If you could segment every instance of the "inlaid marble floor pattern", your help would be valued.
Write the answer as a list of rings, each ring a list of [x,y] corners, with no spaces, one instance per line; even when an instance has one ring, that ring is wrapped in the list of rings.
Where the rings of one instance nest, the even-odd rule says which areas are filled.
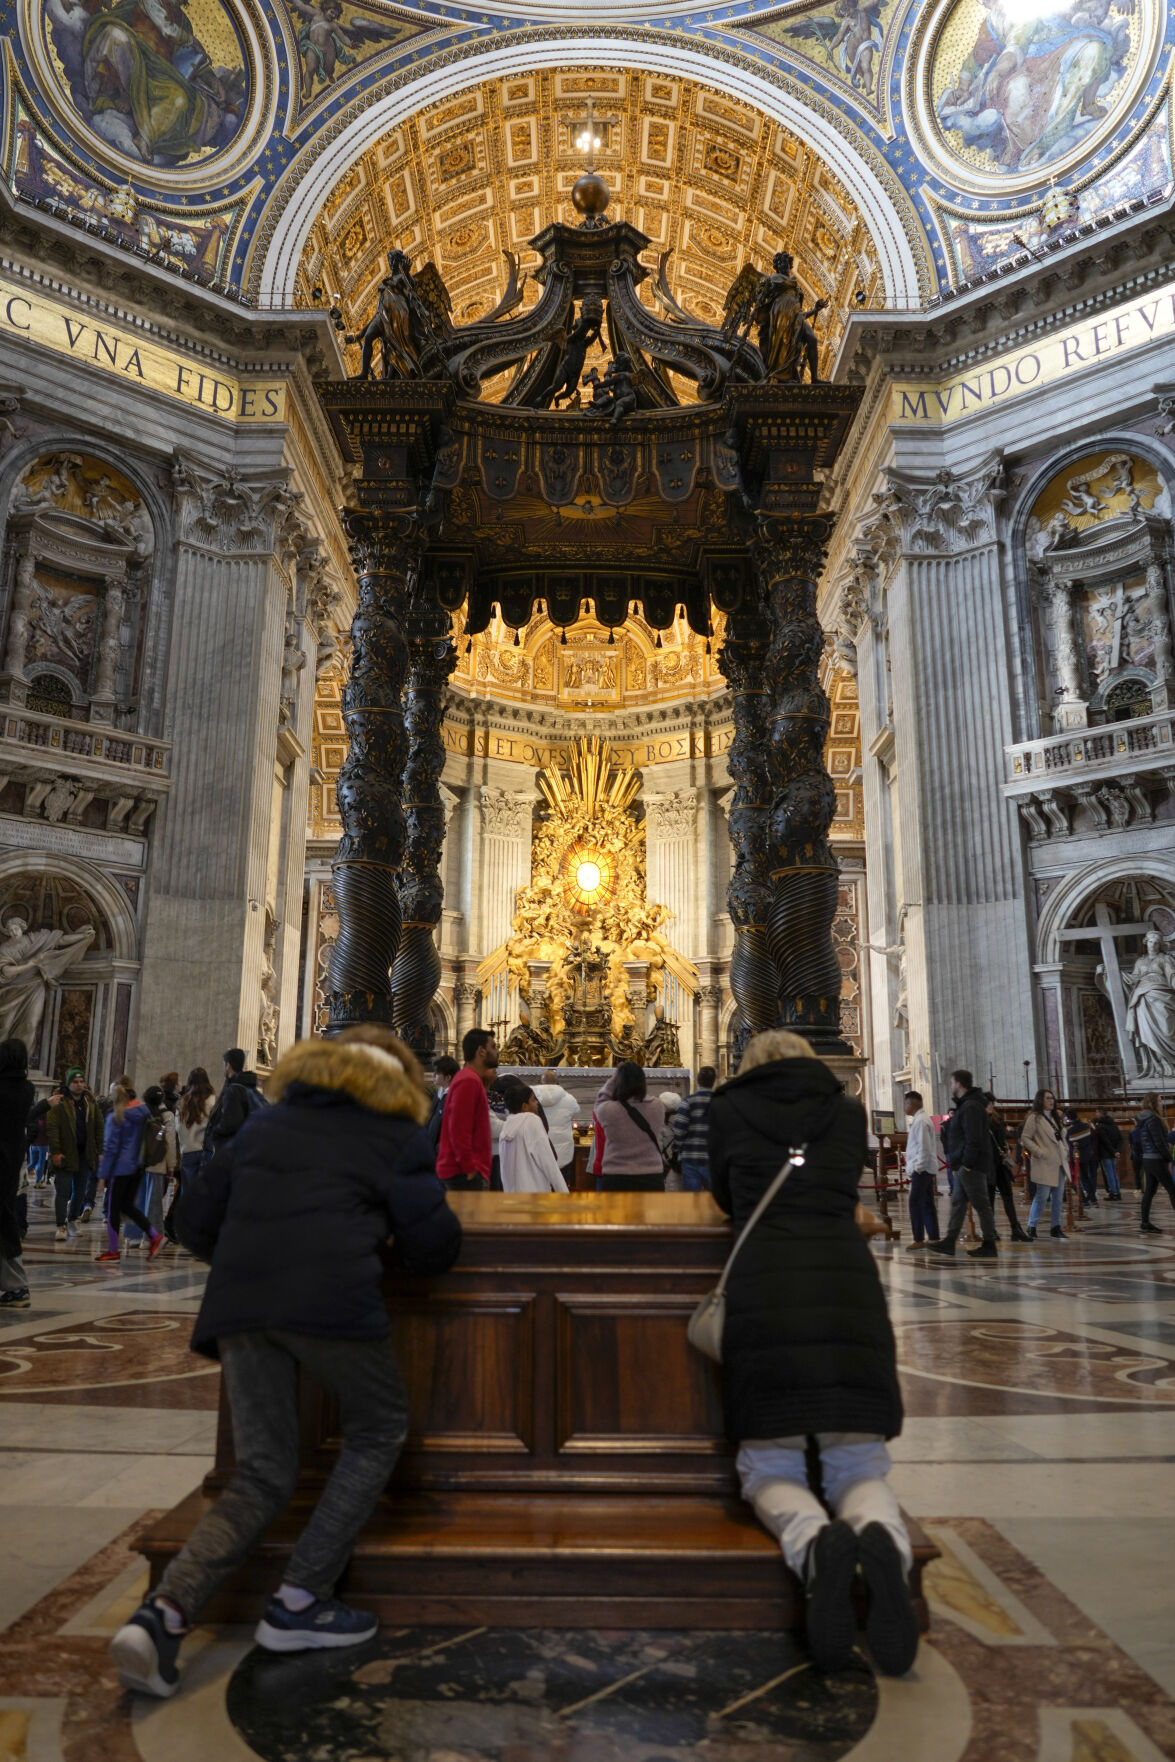
[[[257,1653],[243,1628],[201,1629],[185,1652],[185,1687],[172,1703],[135,1705],[118,1689],[104,1647],[146,1582],[133,1542],[148,1513],[169,1508],[198,1484],[212,1461],[219,1373],[186,1349],[203,1277],[199,1265],[169,1248],[153,1265],[130,1253],[115,1271],[95,1266],[96,1226],[57,1246],[46,1206],[34,1204],[27,1258],[35,1304],[0,1318],[0,1762],[632,1762],[1148,1762],[1175,1757],[1175,1509],[1175,1217],[1160,1216],[1162,1237],[1141,1239],[1133,1196],[1120,1207],[1101,1207],[1069,1241],[1004,1248],[997,1264],[928,1264],[900,1243],[877,1248],[897,1337],[908,1420],[892,1448],[896,1491],[943,1551],[927,1575],[933,1629],[908,1680],[875,1681],[864,1659],[832,1682],[813,1674],[800,1643],[786,1635],[385,1630],[360,1654],[280,1659]]]

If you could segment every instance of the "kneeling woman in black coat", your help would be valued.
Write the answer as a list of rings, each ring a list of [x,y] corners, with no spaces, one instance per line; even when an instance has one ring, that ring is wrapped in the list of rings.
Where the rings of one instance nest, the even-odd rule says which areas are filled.
[[[893,1335],[874,1258],[854,1216],[867,1145],[865,1112],[799,1035],[771,1030],[750,1040],[737,1076],[715,1092],[709,1116],[709,1154],[714,1196],[740,1231],[791,1150],[806,1147],[805,1163],[793,1170],[738,1254],[729,1279],[723,1346],[724,1405],[743,1492],[806,1588],[808,1640],[819,1668],[840,1669],[850,1658],[856,1633],[851,1590],[859,1566],[870,1594],[867,1636],[878,1669],[902,1675],[913,1665],[919,1631],[906,1579],[913,1556],[895,1496],[886,1481],[890,1460],[885,1441],[899,1433],[902,1420]],[[809,1485],[805,1449],[813,1438],[819,1450],[823,1494],[834,1520]]]

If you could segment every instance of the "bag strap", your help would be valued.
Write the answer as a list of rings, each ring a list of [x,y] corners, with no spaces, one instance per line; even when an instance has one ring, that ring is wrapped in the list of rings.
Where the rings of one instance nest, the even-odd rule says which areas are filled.
[[[661,1159],[662,1165],[665,1165],[665,1153],[649,1122],[632,1107],[628,1101],[621,1101],[620,1104],[633,1122],[641,1129],[654,1145]]]
[[[777,1173],[770,1185],[763,1194],[732,1248],[714,1292],[717,1297],[723,1295],[735,1260],[756,1225],[776,1196],[793,1169],[804,1166],[806,1146],[802,1146],[789,1152],[789,1158]]]

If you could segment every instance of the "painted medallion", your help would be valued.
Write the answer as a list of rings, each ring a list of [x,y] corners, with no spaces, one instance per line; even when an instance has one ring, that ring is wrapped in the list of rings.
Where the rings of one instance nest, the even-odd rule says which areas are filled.
[[[193,165],[223,152],[237,138],[249,101],[249,78],[243,41],[228,5],[219,0],[43,0],[42,25],[52,73],[69,105],[99,140],[129,160],[171,170]]]
[[[946,155],[972,173],[1004,175],[1022,182],[1030,172],[1041,182],[1076,152],[1086,157],[1116,128],[1136,92],[1145,57],[1150,0],[958,0],[941,15],[929,54],[929,93],[935,131]]]

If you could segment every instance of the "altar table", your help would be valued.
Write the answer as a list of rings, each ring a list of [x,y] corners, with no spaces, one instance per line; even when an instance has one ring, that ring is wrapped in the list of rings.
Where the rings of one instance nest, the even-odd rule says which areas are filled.
[[[410,1396],[413,1429],[386,1495],[359,1541],[341,1593],[400,1625],[473,1624],[579,1627],[754,1628],[801,1624],[803,1592],[737,1492],[732,1452],[722,1433],[720,1371],[686,1342],[686,1322],[697,1301],[716,1281],[730,1244],[729,1223],[708,1194],[457,1194],[450,1197],[466,1231],[457,1267],[436,1279],[410,1279],[389,1268],[385,1288],[396,1348]],[[336,1417],[323,1393],[307,1381],[301,1386],[302,1474],[293,1504],[209,1610],[209,1619],[250,1620],[259,1613],[337,1451]],[[231,1426],[222,1403],[215,1466],[204,1486],[149,1529],[140,1542],[155,1581],[232,1469]],[[920,1570],[936,1551],[915,1525],[914,1587],[924,1625]]]

